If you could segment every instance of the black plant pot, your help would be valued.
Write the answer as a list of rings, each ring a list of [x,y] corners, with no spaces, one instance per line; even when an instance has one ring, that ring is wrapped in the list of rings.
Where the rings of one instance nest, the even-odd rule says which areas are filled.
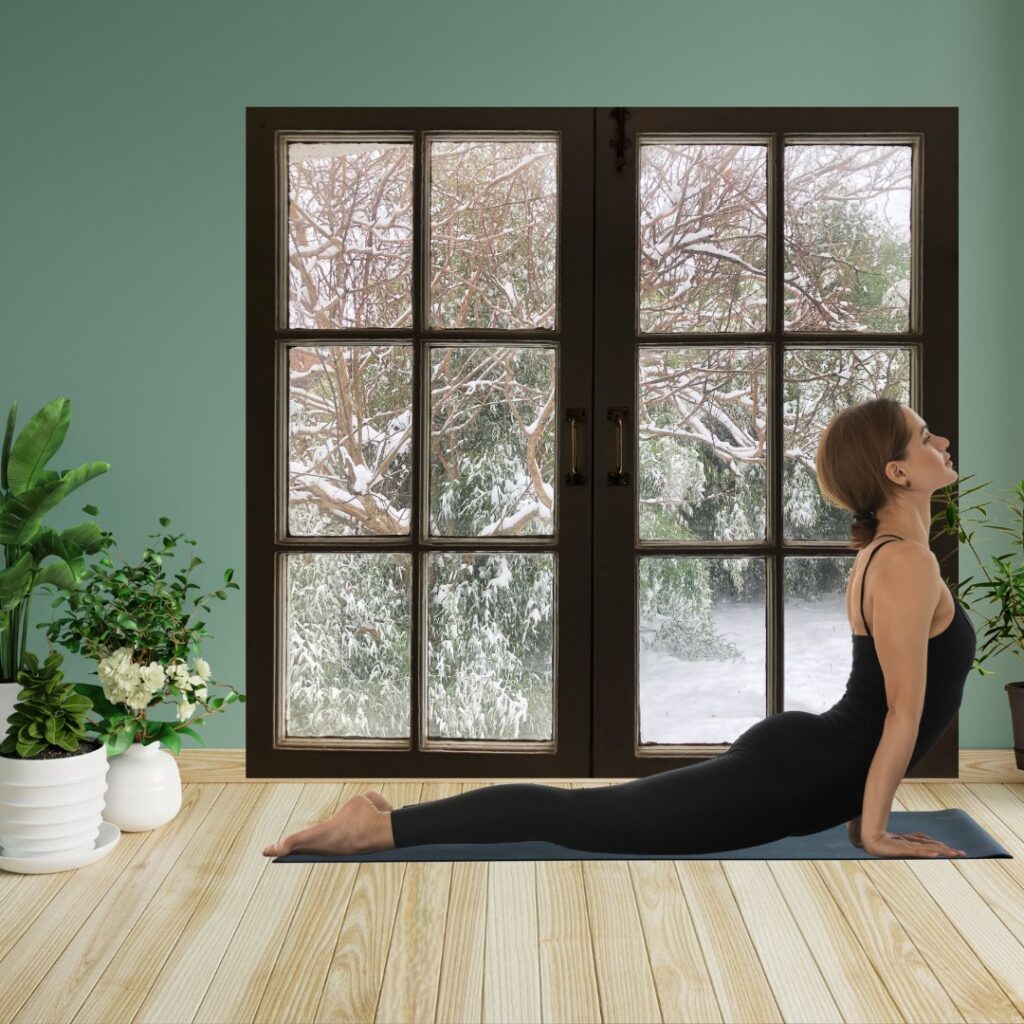
[[[1010,704],[1014,750],[1017,769],[1024,770],[1024,681],[1006,683],[1005,688],[1008,694]]]

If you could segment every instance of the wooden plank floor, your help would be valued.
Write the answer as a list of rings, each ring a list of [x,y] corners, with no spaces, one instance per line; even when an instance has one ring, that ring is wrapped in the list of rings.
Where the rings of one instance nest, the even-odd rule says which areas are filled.
[[[183,776],[183,807],[174,821],[149,833],[125,833],[108,857],[84,869],[46,875],[0,874],[0,1022],[184,1022],[669,1021],[1024,1022],[1024,772],[977,770],[974,778],[1012,781],[903,781],[894,810],[963,808],[1015,855],[1013,860],[735,861],[601,861],[314,864],[274,864],[260,852],[266,844],[324,817],[353,794],[379,788],[395,807],[488,785],[490,781],[219,781],[209,763]],[[575,786],[607,784],[602,780],[550,782]]]

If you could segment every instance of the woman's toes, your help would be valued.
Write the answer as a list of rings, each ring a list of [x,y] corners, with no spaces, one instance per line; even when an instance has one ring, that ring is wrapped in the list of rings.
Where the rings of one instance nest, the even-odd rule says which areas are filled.
[[[315,843],[320,830],[315,825],[310,828],[293,833],[281,841],[265,848],[263,852],[264,856],[282,856],[286,855],[303,842],[310,842]]]

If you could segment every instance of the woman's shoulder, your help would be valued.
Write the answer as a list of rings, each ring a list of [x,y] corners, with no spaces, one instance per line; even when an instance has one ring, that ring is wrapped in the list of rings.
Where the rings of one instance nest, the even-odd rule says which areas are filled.
[[[881,542],[863,557],[866,570],[870,558],[870,572],[866,572],[868,597],[878,589],[883,590],[895,595],[924,586],[931,586],[941,581],[941,572],[938,560],[930,548],[915,541],[887,543]]]

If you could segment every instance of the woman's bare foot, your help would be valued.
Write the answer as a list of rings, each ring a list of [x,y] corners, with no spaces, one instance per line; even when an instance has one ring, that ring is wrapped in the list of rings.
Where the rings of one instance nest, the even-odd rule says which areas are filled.
[[[392,811],[393,807],[383,796],[379,791],[367,791],[364,795],[370,800],[379,811]]]
[[[295,852],[332,853],[345,855],[393,848],[389,814],[381,811],[368,796],[358,795],[351,798],[329,818],[290,835],[280,842],[270,845],[263,850],[263,855],[275,857]]]

